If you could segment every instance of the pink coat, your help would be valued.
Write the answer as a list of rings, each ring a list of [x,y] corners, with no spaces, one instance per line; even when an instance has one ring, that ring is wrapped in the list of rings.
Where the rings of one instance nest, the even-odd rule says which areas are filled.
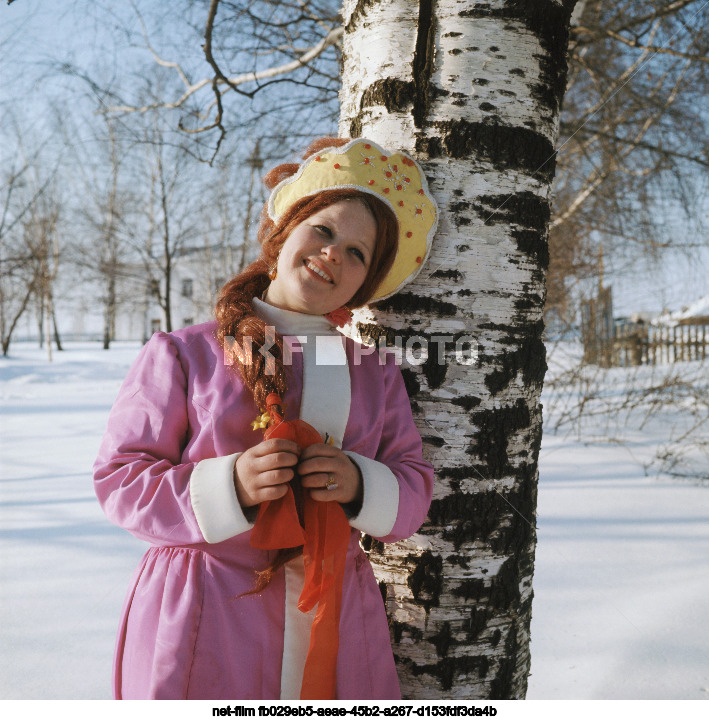
[[[259,413],[237,371],[224,363],[224,353],[215,339],[216,324],[210,323],[168,334],[157,333],[144,347],[129,373],[116,400],[94,470],[96,494],[109,520],[152,544],[135,572],[125,603],[116,646],[113,687],[117,699],[282,699],[284,660],[289,618],[294,618],[283,568],[262,594],[235,598],[253,587],[255,570],[266,568],[273,554],[249,546],[251,517],[238,506],[231,476],[236,455],[262,440],[262,431],[251,431],[250,423]],[[358,463],[364,478],[364,505],[350,521],[352,528],[343,588],[336,692],[339,699],[395,699],[400,695],[382,598],[369,563],[358,542],[363,531],[386,543],[406,538],[418,530],[430,505],[433,479],[431,466],[421,459],[421,439],[415,428],[401,374],[391,355],[383,365],[377,353],[359,358],[358,346],[348,339],[345,344],[351,383],[351,403],[341,447]],[[300,408],[304,360],[294,352],[291,383],[284,400],[287,410]]]

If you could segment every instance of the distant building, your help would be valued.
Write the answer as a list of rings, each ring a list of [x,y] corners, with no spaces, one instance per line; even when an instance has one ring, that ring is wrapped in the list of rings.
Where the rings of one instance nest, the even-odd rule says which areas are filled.
[[[653,325],[671,326],[693,324],[709,324],[709,295],[702,297],[678,311],[672,312],[666,311],[651,320]]]
[[[240,249],[232,253],[235,258],[224,258],[224,251],[214,252],[207,249],[198,248],[185,250],[175,262],[171,280],[171,313],[173,330],[213,319],[214,304],[221,288],[235,274],[229,269],[240,262]],[[166,330],[165,313],[159,302],[159,294],[164,294],[164,279],[151,279],[143,267],[138,264],[124,268],[116,285],[117,309],[113,341],[145,341],[157,330]],[[104,333],[104,307],[100,298],[103,290],[97,282],[78,282],[67,273],[59,279],[55,293],[55,304],[58,328],[62,340],[89,341],[102,342]],[[28,308],[14,336],[15,340],[37,340],[40,334],[35,312]]]

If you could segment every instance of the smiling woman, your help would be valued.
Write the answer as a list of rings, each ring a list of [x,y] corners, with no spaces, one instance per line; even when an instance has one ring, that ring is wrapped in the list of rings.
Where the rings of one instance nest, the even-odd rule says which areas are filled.
[[[217,322],[153,336],[133,366],[114,406],[95,470],[96,493],[111,520],[152,544],[135,575],[124,608],[114,663],[116,698],[369,699],[400,697],[384,606],[371,567],[358,542],[362,532],[386,543],[411,536],[424,520],[432,494],[432,468],[422,457],[421,439],[413,423],[408,397],[394,357],[367,353],[335,328],[349,317],[344,304],[355,307],[392,294],[420,271],[436,227],[436,209],[418,165],[402,153],[391,153],[366,140],[349,141],[325,138],[311,145],[302,164],[278,165],[264,180],[272,192],[258,228],[263,256],[224,287],[216,307]]]
[[[324,315],[348,303],[363,284],[369,270],[377,239],[377,223],[367,205],[359,199],[341,200],[319,211],[297,226],[289,235],[279,254],[275,277],[267,290],[265,300],[276,307],[308,313]]]

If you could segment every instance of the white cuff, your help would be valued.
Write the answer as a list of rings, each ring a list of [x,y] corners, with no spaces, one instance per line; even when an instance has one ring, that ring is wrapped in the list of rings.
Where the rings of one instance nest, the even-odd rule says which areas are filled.
[[[252,529],[254,524],[247,520],[237,498],[234,483],[234,468],[236,460],[242,453],[236,453],[231,455],[201,460],[195,467],[190,478],[190,494],[193,510],[200,529],[206,542],[217,543]]]
[[[359,530],[375,538],[388,535],[393,528],[397,518],[399,501],[399,485],[396,476],[385,464],[350,451],[345,451],[346,455],[350,457],[357,465],[361,472],[363,480],[363,502],[362,507],[358,515],[350,520],[350,525]]]

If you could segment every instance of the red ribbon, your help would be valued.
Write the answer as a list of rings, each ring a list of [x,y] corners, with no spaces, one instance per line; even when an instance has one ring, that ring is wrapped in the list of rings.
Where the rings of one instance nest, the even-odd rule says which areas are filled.
[[[316,502],[305,492],[303,500],[303,526],[299,519],[293,490],[290,486],[285,496],[277,500],[262,503],[250,539],[252,547],[270,550],[291,548],[303,545],[303,557],[305,569],[305,582],[298,604],[299,611],[308,612],[318,604],[311,631],[310,643],[305,665],[301,694],[302,700],[329,700],[335,698],[337,657],[339,644],[339,623],[346,554],[351,531],[347,518],[340,504],[336,502]],[[264,438],[285,438],[296,441],[302,448],[324,441],[316,429],[302,420],[286,421],[272,407],[281,405],[280,398],[272,393],[267,399],[268,410],[276,421],[264,434]]]

